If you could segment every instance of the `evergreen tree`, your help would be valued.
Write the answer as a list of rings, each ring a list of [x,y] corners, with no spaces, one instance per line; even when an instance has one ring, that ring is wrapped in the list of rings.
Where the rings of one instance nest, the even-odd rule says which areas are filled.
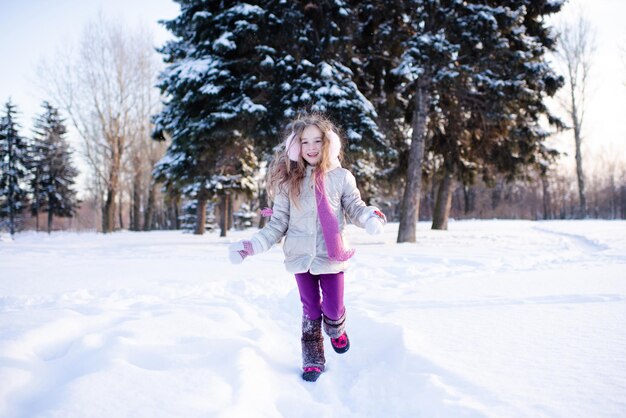
[[[355,75],[351,68],[351,63],[358,58],[355,52],[353,39],[357,28],[355,10],[346,1],[336,0],[331,2],[321,1],[293,2],[268,2],[268,25],[271,37],[268,41],[274,54],[269,55],[273,77],[271,85],[274,99],[269,107],[272,111],[266,115],[271,119],[264,122],[269,125],[294,116],[300,110],[322,111],[329,115],[344,131],[347,142],[344,150],[348,166],[354,173],[361,187],[373,194],[376,174],[381,171],[384,159],[391,150],[378,126],[376,109],[355,83]]]
[[[440,97],[447,96],[445,109],[453,109],[452,113],[444,111],[448,118],[448,123],[438,123],[432,151],[443,158],[443,172],[438,200],[440,211],[435,211],[434,228],[445,229],[449,212],[451,180],[453,175],[465,184],[471,184],[478,173],[489,185],[498,173],[504,174],[509,180],[526,176],[529,167],[538,166],[542,162],[552,160],[556,152],[547,148],[544,143],[549,133],[540,123],[543,117],[558,128],[562,124],[548,111],[544,101],[545,97],[553,95],[563,83],[546,62],[546,52],[555,46],[555,40],[543,23],[543,16],[559,11],[560,3],[530,0],[512,5],[502,0],[491,5],[485,5],[478,1],[454,5],[454,13],[447,14],[458,16],[449,27],[448,36],[458,47],[459,52],[454,64],[457,69],[457,76],[439,87]]]
[[[268,159],[280,137],[284,122],[302,110],[324,111],[344,129],[348,143],[344,149],[359,180],[371,179],[378,169],[375,163],[389,149],[377,126],[375,109],[353,82],[353,71],[344,64],[353,54],[350,41],[352,12],[342,0],[331,2],[295,2],[271,1],[246,3],[234,1],[211,2],[195,1],[181,2],[181,15],[164,24],[178,37],[160,49],[169,65],[162,75],[160,85],[168,100],[164,109],[156,118],[155,136],[170,135],[172,143],[165,158],[157,166],[155,173],[171,189],[183,190],[189,195],[205,201],[216,192],[222,196],[222,208],[227,205],[227,195],[232,191],[252,191],[251,177],[256,167],[256,154]],[[198,205],[199,214],[205,213]]]
[[[406,181],[400,209],[400,222],[397,242],[416,242],[416,226],[419,216],[419,204],[421,192],[423,165],[427,139],[431,131],[432,117],[439,110],[436,106],[437,92],[435,88],[437,80],[449,79],[454,67],[450,66],[458,52],[457,47],[447,39],[445,22],[448,12],[439,0],[414,0],[406,2],[406,11],[403,17],[410,25],[411,36],[403,43],[404,51],[399,65],[393,70],[393,74],[403,78],[403,82],[398,84],[399,92],[407,103],[407,111],[405,115],[411,128],[411,141],[408,155]]]
[[[155,170],[156,177],[172,190],[177,190],[198,201],[198,222],[196,233],[204,233],[204,214],[207,200],[217,193],[222,199],[222,205],[226,204],[230,191],[252,192],[254,184],[250,175],[256,167],[256,159],[250,136],[260,114],[267,110],[258,101],[257,96],[262,89],[257,73],[261,68],[262,56],[257,53],[256,32],[262,28],[258,23],[264,13],[261,8],[242,2],[232,1],[208,2],[199,1],[180,1],[181,11],[180,16],[164,24],[178,38],[167,43],[160,51],[169,65],[161,75],[159,85],[167,100],[164,109],[155,118],[155,136],[170,135],[172,142],[164,158],[160,161]]]
[[[550,158],[554,153],[545,147],[544,141],[548,134],[540,125],[540,119],[544,117],[558,125],[558,121],[548,112],[544,102],[545,97],[554,94],[562,82],[554,73],[545,60],[545,52],[554,46],[554,41],[541,17],[560,10],[561,2],[546,2],[542,0],[528,0],[520,2],[496,1],[485,4],[481,1],[447,1],[424,0],[414,2],[413,26],[415,33],[405,44],[406,48],[404,59],[395,71],[407,80],[406,97],[426,97],[428,110],[420,119],[422,131],[418,144],[424,147],[427,134],[431,139],[428,150],[441,161],[442,170],[438,208],[443,216],[435,220],[433,227],[445,229],[450,201],[450,191],[453,175],[465,183],[471,183],[478,173],[487,181],[497,173],[504,173],[512,179],[523,174],[525,167]],[[417,219],[412,219],[400,227],[400,233]],[[412,161],[413,167],[421,163],[419,158]]]
[[[36,118],[34,128],[35,132],[32,149],[33,156],[30,169],[32,173],[31,188],[33,195],[31,211],[34,216],[38,216],[39,212],[43,211],[48,213],[47,231],[51,232],[53,216],[70,217],[74,215],[78,202],[74,188],[75,182],[78,172],[71,162],[71,152],[65,137],[67,130],[63,120],[60,116],[58,110],[47,102],[42,102],[43,113]]]
[[[10,100],[5,104],[4,113],[0,117],[0,218],[8,218],[8,225],[11,236],[15,233],[22,213],[28,202],[26,184],[29,172],[28,170],[29,164],[28,145],[25,139],[18,133],[19,125],[16,120],[17,111],[15,106]]]
[[[408,151],[407,133],[410,127],[410,117],[406,117],[409,103],[399,92],[399,86],[404,80],[392,71],[399,65],[403,50],[403,43],[410,38],[412,31],[406,12],[406,2],[402,0],[377,0],[365,2],[354,0],[349,0],[356,19],[353,41],[354,55],[349,64],[354,74],[353,78],[359,89],[373,105],[378,116],[377,121],[390,149],[379,162],[376,177],[377,190],[373,193],[378,196],[399,190],[406,176]]]

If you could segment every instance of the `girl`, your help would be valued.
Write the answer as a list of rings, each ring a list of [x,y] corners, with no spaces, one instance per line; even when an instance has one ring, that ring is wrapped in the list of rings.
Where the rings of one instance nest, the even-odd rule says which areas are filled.
[[[376,207],[368,206],[362,201],[354,176],[340,165],[341,145],[337,130],[327,118],[320,114],[304,114],[290,123],[289,133],[284,143],[284,147],[271,164],[268,172],[267,191],[274,202],[270,221],[250,239],[234,243],[229,246],[229,258],[233,264],[240,264],[246,257],[267,251],[285,235],[283,247],[286,270],[295,275],[303,307],[302,339],[303,380],[315,382],[324,370],[325,362],[322,328],[330,338],[333,349],[338,353],[345,353],[351,347],[345,328],[346,313],[344,305],[344,272],[349,258],[354,254],[354,250],[347,247],[342,235],[346,215],[354,225],[365,228],[369,234],[381,234],[386,221],[384,214]]]

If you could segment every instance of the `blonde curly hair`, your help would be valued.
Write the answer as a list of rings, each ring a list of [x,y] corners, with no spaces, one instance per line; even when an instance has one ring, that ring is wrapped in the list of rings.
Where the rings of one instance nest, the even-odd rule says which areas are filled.
[[[289,158],[289,148],[300,145],[302,132],[309,126],[315,126],[323,133],[322,144],[322,155],[320,161],[315,168],[315,172],[325,172],[329,170],[335,157],[331,152],[331,141],[329,135],[338,137],[338,129],[324,114],[317,112],[301,113],[289,123],[287,133],[282,140],[282,145],[269,166],[266,181],[266,188],[269,196],[272,201],[278,192],[286,192],[291,200],[297,205],[300,198],[302,182],[306,175],[307,162],[300,156],[295,162]],[[341,152],[339,148],[337,158],[341,160]]]

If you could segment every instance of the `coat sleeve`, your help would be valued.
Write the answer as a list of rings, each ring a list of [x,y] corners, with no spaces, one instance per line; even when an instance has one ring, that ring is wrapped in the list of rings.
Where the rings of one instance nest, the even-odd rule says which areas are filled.
[[[360,192],[357,187],[355,178],[347,169],[341,198],[344,211],[352,223],[359,227],[364,228],[366,222],[378,208],[374,206],[367,206],[361,197]]]
[[[273,213],[268,223],[262,229],[252,236],[251,240],[256,254],[267,251],[275,244],[280,241],[285,234],[288,228],[290,213],[290,201],[286,191],[280,191],[276,197],[272,209]]]

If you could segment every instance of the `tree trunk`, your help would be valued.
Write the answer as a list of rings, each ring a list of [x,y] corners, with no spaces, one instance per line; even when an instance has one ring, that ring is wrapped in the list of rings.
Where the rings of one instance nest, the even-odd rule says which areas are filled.
[[[123,147],[121,138],[117,137],[109,141],[112,151],[110,172],[106,186],[107,190],[107,195],[103,210],[103,217],[102,221],[103,225],[103,233],[112,233],[115,229],[115,219],[116,209],[115,200],[117,196],[119,188],[119,177],[121,165],[121,158]]]
[[[179,206],[179,201],[177,200],[173,202],[174,222],[174,229],[179,230],[181,227],[180,215]]]
[[[220,210],[220,237],[226,237],[230,224],[229,216],[231,212],[230,205],[230,193],[226,192],[221,195]]]
[[[474,201],[474,194],[471,187],[467,185],[466,184],[463,188],[464,208],[464,214],[467,215],[473,211]]]
[[[541,175],[542,188],[543,194],[543,219],[546,220],[552,219],[551,202],[551,198],[549,190],[549,183],[547,178],[545,175]]]
[[[131,196],[131,200],[129,210],[129,230],[134,231],[134,227],[136,220],[135,222],[134,215],[134,196],[135,195]],[[133,193],[134,195],[134,190]]]
[[[626,186],[621,186],[620,189],[620,209],[619,214],[621,219],[626,219]]]
[[[231,193],[227,192],[228,202],[227,209],[227,230],[229,230],[233,228],[233,197]]]
[[[421,191],[422,168],[427,130],[428,115],[430,99],[429,84],[429,78],[424,75],[418,80],[417,89],[414,96],[415,103],[412,118],[412,126],[413,130],[411,140],[407,176],[403,198],[401,204],[399,229],[397,240],[398,243],[407,242],[416,242],[416,231],[419,214],[419,202]]]
[[[36,227],[36,232],[39,232],[40,228],[39,216],[40,212],[40,199],[39,180],[40,176],[39,171],[38,169],[37,172],[36,176],[37,178],[35,182],[36,186],[34,191],[35,199],[35,207]]]
[[[9,209],[9,218],[10,234],[13,238],[13,236],[15,233],[15,219],[12,206]],[[10,204],[13,202],[9,202]]]
[[[15,216],[14,211],[15,199],[15,195],[13,181],[10,176],[8,187],[7,201],[9,212],[9,228],[11,237],[13,237],[15,233]],[[13,136],[9,135],[6,139],[8,146],[8,172],[11,173],[15,172],[14,170],[13,163],[11,157],[13,154],[12,148],[13,142]]]
[[[196,217],[196,226],[194,234],[198,235],[202,235],[205,233],[206,215],[206,207],[208,199],[201,195],[198,199]]]
[[[149,189],[148,195],[148,199],[144,214],[144,224],[143,228],[145,232],[153,229],[154,206],[155,206],[157,186],[155,182],[151,182],[151,185]]]
[[[615,183],[615,176],[613,173],[610,178],[610,184],[611,194],[610,203],[611,207],[610,211],[611,215],[611,219],[617,219],[617,189]]]
[[[122,191],[120,191],[118,194],[118,212],[119,228],[124,230],[123,213]]]
[[[497,209],[502,199],[502,185],[499,179],[497,181],[491,193],[491,208],[494,212]]]
[[[438,230],[447,230],[448,225],[448,221],[451,205],[453,179],[452,178],[453,172],[445,164],[443,168],[444,172],[439,185],[436,201],[435,208],[433,215],[433,220],[431,229]]]
[[[49,209],[47,219],[47,230],[48,234],[51,234],[53,219],[53,213],[50,207]]]
[[[262,189],[260,193],[259,194],[259,208],[262,209],[269,206],[268,198],[267,193],[265,189]],[[261,216],[259,221],[258,228],[260,229],[264,227],[267,221],[267,217]]]
[[[141,184],[141,173],[136,173],[134,177],[133,186],[132,208],[131,211],[132,212],[130,229],[134,231],[141,231],[141,193],[142,189]]]
[[[102,208],[102,233],[109,233],[113,232],[115,224],[115,220],[116,206],[115,208],[116,189],[109,187],[107,189],[107,193],[105,202]]]
[[[436,200],[436,195],[437,181],[436,176],[433,175],[428,178],[427,184],[423,184],[424,187],[425,185],[427,190],[425,203],[427,203],[426,207],[422,209],[420,203],[420,210],[423,214],[425,208],[426,214],[422,217],[432,219],[433,214]]]
[[[573,119],[574,125],[575,147],[576,172],[577,174],[579,198],[579,209],[581,218],[587,218],[587,205],[585,193],[585,183],[582,162],[582,155],[581,151],[582,139],[580,125],[576,116],[575,115],[576,109],[574,106]]]

